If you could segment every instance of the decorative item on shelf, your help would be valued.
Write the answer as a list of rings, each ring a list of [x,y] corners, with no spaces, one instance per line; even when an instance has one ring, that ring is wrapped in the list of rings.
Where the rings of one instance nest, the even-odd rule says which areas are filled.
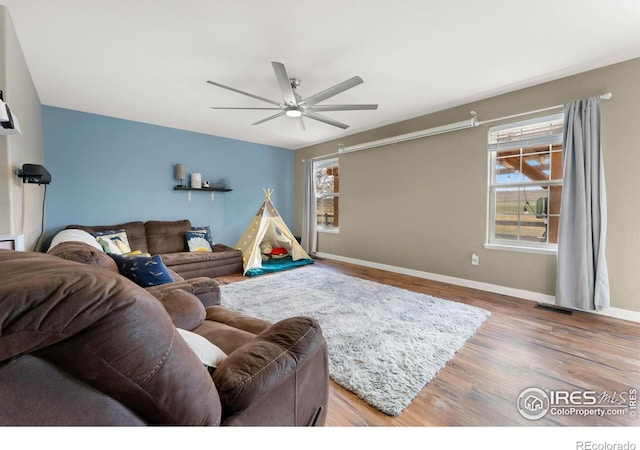
[[[191,188],[195,189],[199,189],[202,187],[201,182],[201,174],[199,173],[192,173],[191,176]]]
[[[210,184],[211,187],[220,190],[227,190],[228,188],[228,184],[225,179],[220,179],[215,182]]]
[[[182,179],[186,177],[186,173],[184,171],[184,165],[180,164],[176,164],[176,178],[182,177],[180,185],[175,186],[172,188],[176,191],[185,191],[188,193],[187,198],[189,202],[191,202],[192,196],[192,191],[202,191],[209,192],[211,197],[211,202],[215,201],[215,192],[228,192],[232,191],[226,179],[220,179],[215,182],[212,182],[208,180],[202,180],[202,176],[201,173],[194,173],[190,174],[190,183],[184,184],[182,183]]]
[[[180,184],[176,187],[184,187],[186,186],[182,183],[186,178],[186,174],[185,165],[181,163],[179,163],[174,165],[174,178],[180,180]]]

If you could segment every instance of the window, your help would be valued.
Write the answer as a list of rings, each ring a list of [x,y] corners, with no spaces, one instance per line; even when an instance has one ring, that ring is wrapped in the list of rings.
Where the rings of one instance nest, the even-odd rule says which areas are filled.
[[[315,188],[317,212],[317,227],[318,231],[335,232],[339,231],[339,169],[338,158],[327,160],[314,162]]]
[[[514,247],[553,251],[557,248],[558,229],[562,188],[562,171],[563,113],[491,127],[488,136],[488,147],[490,158],[490,198],[489,245]]]

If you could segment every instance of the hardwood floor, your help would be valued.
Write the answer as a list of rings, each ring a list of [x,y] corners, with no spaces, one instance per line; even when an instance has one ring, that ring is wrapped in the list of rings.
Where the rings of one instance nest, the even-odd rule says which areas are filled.
[[[327,426],[549,426],[554,425],[577,426],[639,426],[640,418],[632,417],[640,411],[628,408],[630,390],[640,391],[640,324],[577,311],[571,316],[535,308],[535,302],[354,265],[327,260],[317,260],[314,266],[442,298],[470,304],[490,311],[491,315],[475,334],[398,417],[390,417],[369,406],[357,397],[331,381]],[[517,400],[522,390],[534,387],[546,391],[576,391],[575,397],[592,390],[597,397],[602,416],[592,414],[597,408],[582,408],[583,414],[564,409],[567,414],[548,414],[537,420],[525,419],[517,409]],[[242,275],[219,278],[224,283],[241,281]],[[625,408],[613,408],[622,399]],[[609,415],[613,411],[623,412],[623,415]],[[610,395],[609,402],[603,398]]]

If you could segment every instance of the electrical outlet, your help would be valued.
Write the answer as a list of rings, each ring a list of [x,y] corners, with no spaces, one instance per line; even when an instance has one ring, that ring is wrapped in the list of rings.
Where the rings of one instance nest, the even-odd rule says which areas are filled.
[[[479,265],[479,255],[474,253],[472,256],[471,261],[472,265]]]

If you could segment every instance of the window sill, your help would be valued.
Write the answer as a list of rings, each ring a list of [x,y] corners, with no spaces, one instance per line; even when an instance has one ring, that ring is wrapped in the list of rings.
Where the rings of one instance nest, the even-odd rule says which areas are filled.
[[[557,255],[557,247],[549,247],[545,248],[539,247],[521,246],[509,244],[484,243],[484,248],[488,249],[521,252],[542,254]]]
[[[340,234],[339,233],[339,228],[321,228],[319,227],[315,230],[319,233]]]

